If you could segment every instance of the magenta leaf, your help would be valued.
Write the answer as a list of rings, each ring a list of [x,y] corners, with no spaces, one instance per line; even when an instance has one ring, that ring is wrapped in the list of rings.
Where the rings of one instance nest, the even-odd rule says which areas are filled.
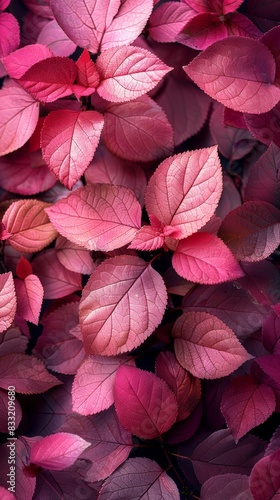
[[[219,231],[219,235],[224,241],[238,260],[253,262],[262,260],[269,256],[278,246],[280,242],[280,211],[275,207],[269,203],[262,201],[249,201],[230,212],[223,221]]]
[[[176,37],[176,41],[196,50],[203,50],[227,36],[227,29],[225,23],[221,22],[219,15],[215,13],[210,13],[201,13],[188,20],[184,28]]]
[[[273,85],[275,77],[275,61],[270,51],[258,41],[245,37],[230,37],[213,44],[201,53],[188,65],[183,67],[189,77],[203,90],[209,95],[229,108],[247,113],[265,113],[274,107],[280,99],[280,89]],[[228,53],[232,54],[229,60]]]
[[[159,166],[148,183],[145,200],[148,214],[154,216],[166,226],[170,226],[171,230],[168,235],[180,240],[194,233],[206,224],[214,213],[222,191],[222,174],[216,146],[179,154],[166,159]]]
[[[224,323],[216,317],[205,312],[199,312],[191,311],[183,314],[175,321],[172,333],[174,339],[174,347],[176,356],[180,364],[187,370],[195,376],[200,378],[213,379],[223,377],[232,373],[246,361],[252,358],[240,343],[233,331]]]
[[[155,250],[163,246],[164,242],[164,237],[163,228],[156,228],[158,227],[144,225],[140,229],[136,234],[128,248],[146,251],[150,250],[151,251]]]
[[[38,326],[39,319],[43,298],[44,291],[41,283],[38,277],[33,274],[31,274],[23,280],[19,279],[15,279],[15,287],[17,298],[17,314],[22,318]]]
[[[97,89],[98,94],[103,98],[112,102],[121,102],[130,101],[143,95],[155,87],[160,80],[172,69],[157,58],[154,54],[139,47],[130,46],[128,47],[120,47],[109,49],[101,53],[96,62],[96,66],[100,76],[100,83]]]
[[[74,464],[74,463],[84,450],[91,444],[79,436],[70,433],[58,432],[58,433],[45,437],[39,440],[31,446],[30,459],[30,463],[52,470],[62,470]]]
[[[280,376],[279,369],[280,357],[280,353],[274,353],[276,354],[271,354],[264,356],[258,357],[256,360],[257,363],[270,378],[275,381],[280,385]]]
[[[56,20],[52,20],[45,25],[41,31],[37,39],[38,43],[50,49],[55,56],[69,56],[74,52],[76,48],[76,44],[71,41],[64,32],[58,24]]]
[[[0,0],[0,10],[3,11],[9,6],[10,2],[10,0]]]
[[[27,91],[35,98],[43,102],[52,102],[60,98],[68,96],[72,94],[72,85],[76,77],[77,71],[75,63],[67,57],[56,57],[54,56],[40,61],[31,66],[18,81],[26,91]]]
[[[109,408],[114,402],[114,395],[113,391],[117,369],[123,364],[127,364],[134,366],[135,364],[132,358],[121,356],[117,357],[89,356],[83,362],[77,371],[72,388],[72,399],[73,403],[72,407],[73,411],[83,415],[93,415]]]
[[[20,30],[19,25],[15,17],[11,13],[5,12],[0,14],[0,29],[1,33],[0,48],[0,58],[7,56],[12,52],[18,48],[20,41]]]
[[[27,200],[23,199],[12,203],[5,213],[2,220],[5,225],[7,230],[11,235],[8,240],[12,247],[20,252],[30,253],[38,251],[50,244],[57,235],[57,233],[44,210],[49,206],[49,204],[38,200],[29,199]]]
[[[275,409],[275,397],[272,388],[265,384],[260,384],[249,375],[236,377],[230,381],[223,395],[221,406],[221,410],[236,442],[250,430],[266,421]]]
[[[16,500],[16,498],[13,492],[11,491],[10,491],[2,486],[0,486],[0,492],[2,500]]]
[[[108,149],[114,154],[119,157],[129,161],[142,162],[147,162],[165,157],[171,154],[173,150],[173,130],[163,110],[157,103],[147,96],[143,96],[131,102],[110,105],[106,108],[105,117],[105,122],[102,135],[104,141]]]
[[[248,129],[255,138],[261,142],[269,146],[272,141],[278,146],[280,146],[280,136],[278,124],[279,119],[280,115],[280,103],[279,103],[269,111],[259,115],[247,114],[243,114],[246,125]]]
[[[10,385],[15,385],[17,393],[26,394],[39,394],[44,392],[57,385],[61,384],[62,382],[48,372],[45,367],[42,361],[32,356],[28,356],[22,353],[12,353],[1,356],[0,371],[0,387],[7,390]]]
[[[110,497],[117,495],[124,500],[129,500],[143,498],[150,500],[157,498],[161,498],[167,500],[179,500],[180,496],[176,484],[160,466],[154,461],[150,459],[142,457],[138,457],[129,459],[105,481],[100,491],[99,500],[109,500]]]
[[[128,244],[132,239],[141,223],[141,207],[135,196],[130,189],[120,186],[114,186],[106,184],[96,184],[85,186],[74,191],[66,198],[59,201],[47,210],[48,216],[60,234],[73,242],[90,250],[95,250],[110,251]]]
[[[256,463],[252,470],[249,481],[251,490],[254,500],[278,499],[280,492],[280,477],[279,473],[280,455],[280,449],[271,454],[263,458]]]
[[[16,297],[14,282],[11,270],[10,272],[4,273],[0,275],[0,333],[1,333],[8,329],[12,323],[15,317],[17,304]]]
[[[225,498],[228,500],[235,500],[239,497],[241,499],[243,494],[244,500],[254,500],[249,487],[249,479],[247,475],[228,473],[229,474],[217,475],[208,479],[202,486],[200,496],[201,500],[224,500]]]
[[[180,241],[174,253],[172,260],[172,264],[177,273],[186,279],[203,284],[217,284],[222,282],[236,279],[245,276],[237,261],[223,241],[209,233],[200,232],[192,235],[185,239]]]
[[[161,321],[165,310],[167,299],[166,289],[162,277],[148,263],[136,256],[122,255],[107,260],[98,266],[90,278],[83,290],[80,306],[80,320],[86,351],[91,354],[114,355],[126,352],[137,347],[151,334]]]
[[[71,242],[62,236],[57,236],[55,247],[58,259],[63,266],[67,269],[74,272],[88,275],[92,273],[96,267],[92,259],[90,252],[84,248]]]
[[[77,75],[76,82],[73,87],[76,95],[79,99],[82,96],[87,96],[93,93],[98,85],[100,81],[100,76],[96,68],[95,63],[91,59],[89,52],[85,49],[79,58],[76,62],[77,70]]]
[[[99,113],[95,111],[81,111],[77,112],[70,110],[57,110],[51,112],[45,119],[41,134],[41,144],[43,157],[50,169],[56,176],[61,183],[70,189],[80,178],[91,161],[99,141],[104,122],[103,116]]]
[[[39,116],[39,103],[16,83],[11,86],[9,86],[0,90],[0,106],[2,110],[0,117],[0,156],[2,156],[18,149],[25,144],[34,132]],[[17,132],[20,127],[20,134]]]
[[[169,1],[162,4],[155,10],[153,12],[149,20],[149,33],[152,38],[158,42],[175,42],[176,37],[186,24],[189,19],[195,15],[192,9],[186,4],[182,2],[180,3],[176,3]]]
[[[38,62],[53,56],[52,52],[49,48],[42,44],[36,43],[37,44],[27,45],[13,52],[7,56],[3,58],[3,62],[6,69],[10,77],[13,78],[18,79],[22,77],[30,67]]]
[[[171,428],[176,420],[178,412],[178,407],[175,395],[164,380],[161,379],[154,374],[134,367],[124,365],[118,368],[115,380],[115,406],[118,417],[124,427],[133,434],[141,438],[148,439],[152,439],[159,436]]]

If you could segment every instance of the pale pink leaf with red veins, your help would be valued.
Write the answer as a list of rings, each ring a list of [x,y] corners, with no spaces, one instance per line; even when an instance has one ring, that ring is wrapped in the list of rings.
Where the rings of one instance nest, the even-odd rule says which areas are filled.
[[[142,168],[136,164],[127,162],[111,154],[104,145],[99,145],[92,161],[84,174],[85,178],[87,184],[100,183],[105,183],[122,186],[129,188],[134,192],[142,207],[144,204],[144,196],[146,188],[146,177]]]
[[[234,333],[226,324],[216,317],[205,312],[199,312],[192,311],[184,313],[176,320],[173,329],[172,334],[175,339],[174,344],[175,354],[180,364],[187,370],[195,376],[200,378],[213,379],[224,377],[232,373],[244,363],[252,357],[243,347]]]
[[[47,47],[41,44],[37,43],[37,44],[28,45],[17,50],[7,56],[3,58],[3,62],[6,69],[8,73],[11,78],[19,79],[31,66],[38,62],[53,56],[52,51]]]
[[[16,442],[16,458],[15,462],[16,490],[16,496],[11,498],[19,498],[23,500],[33,500],[35,491],[36,481],[36,477],[28,477],[24,474],[23,469],[27,462],[28,456],[29,454],[27,448],[19,438]],[[0,451],[0,484],[7,486],[7,476],[10,472],[10,464],[8,463],[10,455],[10,447],[8,447],[6,442],[1,446]],[[9,496],[6,500],[12,500]],[[1,500],[5,498],[1,496]]]
[[[147,162],[163,158],[171,154],[173,150],[173,130],[163,110],[157,103],[147,96],[143,96],[131,102],[110,105],[106,108],[105,115],[105,122],[103,130],[102,137],[108,149],[114,154],[119,157],[129,161],[142,162]]]
[[[181,153],[166,159],[159,166],[149,181],[146,192],[146,208],[149,215],[153,215],[166,226],[170,226],[169,236],[178,239],[182,239],[196,232],[208,222],[215,211],[222,192],[222,171],[217,151],[217,145],[207,148]]]
[[[236,443],[250,430],[266,421],[275,409],[275,397],[272,388],[265,384],[261,384],[254,380],[253,376],[247,375],[232,378],[224,393],[221,404],[221,411],[225,419],[228,426],[231,430]]]
[[[275,207],[269,203],[262,201],[248,201],[228,214],[223,221],[218,234],[225,242],[237,259],[245,261],[252,262],[263,260],[269,256],[273,252],[274,252],[280,243],[280,211]]]
[[[219,40],[226,38],[227,34],[227,30],[225,24],[220,19],[219,15],[215,13],[201,13],[187,21],[186,25],[176,37],[176,41],[196,50],[203,50]]]
[[[2,156],[18,149],[25,144],[34,132],[39,116],[39,103],[23,89],[14,82],[14,84],[0,90],[0,106],[2,110],[0,117],[0,156]]]
[[[49,189],[54,186],[56,179],[42,158],[40,150],[33,153],[28,153],[27,149],[25,148],[0,158],[0,187],[10,192],[26,196],[35,195]]]
[[[16,278],[14,282],[17,298],[17,313],[21,318],[34,324],[38,325],[40,313],[42,305],[44,292],[43,287],[38,277],[33,274],[31,274],[23,280]]]
[[[91,462],[91,467],[87,469],[85,479],[88,481],[93,482],[102,480],[109,476],[114,470],[126,460],[133,446],[132,437],[131,433],[125,430],[116,415],[114,408],[112,406],[110,409],[92,417],[86,417],[76,414],[68,415],[67,420],[61,430],[75,433],[89,442],[91,446],[83,452],[80,458]]]
[[[138,457],[129,459],[114,472],[106,480],[103,484],[99,494],[99,500],[108,500],[116,495],[120,498],[138,499],[142,498],[146,500],[154,500],[155,498],[167,500],[179,500],[180,496],[177,486],[173,479],[154,461],[144,457]]]
[[[77,47],[75,43],[67,37],[67,36],[58,24],[56,20],[52,20],[45,25],[41,31],[38,37],[37,42],[49,48],[55,56],[69,56],[75,51]]]
[[[93,273],[83,290],[80,306],[80,322],[86,351],[91,354],[115,355],[129,351],[139,346],[154,330],[159,325],[164,313],[167,301],[166,287],[162,278],[150,265],[137,256],[121,255],[109,259],[100,264]]]
[[[0,275],[0,333],[4,332],[12,323],[14,319],[17,305],[16,300],[16,296],[13,277],[12,272],[8,272]]]
[[[131,249],[135,249],[145,251],[152,251],[160,248],[163,246],[165,238],[163,232],[163,228],[159,229],[155,227],[151,226],[143,225],[140,229],[136,234],[128,248]]]
[[[123,0],[120,5],[119,11],[112,21],[112,23],[107,27],[103,37],[102,37],[100,49],[101,51],[118,46],[129,45],[141,34],[148,20],[153,8],[153,0]]]
[[[138,437],[145,439],[152,439],[157,437],[169,430],[176,420],[178,412],[178,407],[175,395],[166,382],[152,373],[135,367],[125,366],[120,366],[117,372],[115,380],[115,406],[118,417],[124,427],[130,432]]]
[[[41,134],[41,145],[43,157],[52,172],[55,174],[59,181],[69,189],[80,179],[92,159],[99,142],[100,137],[104,122],[103,116],[99,113],[95,111],[85,111],[57,110],[51,112],[45,119]]]
[[[176,146],[188,139],[200,131],[206,120],[208,115],[211,99],[193,83],[173,77],[171,74],[165,82],[164,89],[155,96],[156,102],[162,107],[166,114],[168,119],[172,126],[174,131],[174,141]]]
[[[249,479],[247,475],[236,474],[232,473],[226,474],[220,474],[208,479],[202,486],[201,490],[200,495],[201,500],[225,500],[225,498],[228,500],[235,500],[238,498],[242,499],[242,494],[244,499],[245,500],[254,500],[249,487]]]
[[[77,70],[77,75],[76,82],[73,86],[74,92],[77,98],[90,95],[94,92],[100,81],[100,76],[96,68],[95,63],[91,59],[89,52],[85,49],[81,55],[76,62]]]
[[[56,250],[52,248],[45,251],[37,255],[32,262],[34,275],[35,273],[42,283],[44,290],[44,299],[55,299],[64,297],[82,289],[81,281],[81,277],[80,273],[73,272],[65,268],[60,262],[56,254]]]
[[[77,273],[86,274],[90,275],[96,267],[91,256],[89,251],[82,247],[71,242],[62,236],[59,235],[56,240],[55,248],[57,252],[57,256],[61,264],[69,270]]]
[[[109,408],[114,402],[114,386],[117,369],[124,364],[135,366],[134,359],[123,356],[116,357],[90,356],[85,360],[77,371],[72,388],[72,410],[82,415],[93,415]]]
[[[98,94],[103,98],[112,102],[121,102],[130,101],[143,95],[153,89],[172,68],[168,66],[155,56],[153,53],[139,47],[132,46],[112,48],[101,53],[96,62],[96,66],[100,76],[100,83],[97,89]]]
[[[279,39],[280,31],[279,26],[276,26],[276,27],[268,31],[260,38],[260,42],[264,44],[270,51],[274,57],[275,61],[276,61],[276,73],[275,84],[280,87],[280,43]]]
[[[263,113],[259,115],[247,114],[246,113],[243,115],[248,129],[255,138],[265,144],[269,146],[272,141],[280,148],[280,134],[279,130],[280,108],[280,102],[274,108],[266,113]]]
[[[61,384],[62,382],[48,372],[43,362],[33,356],[29,356],[22,353],[12,353],[1,356],[0,371],[0,387],[7,390],[10,385],[14,385],[17,393],[26,394],[40,394],[47,391],[53,387]]]
[[[30,459],[30,463],[51,470],[62,470],[74,464],[84,450],[90,446],[90,443],[79,436],[71,433],[58,432],[49,436],[47,436],[39,440],[31,446]]]
[[[1,498],[3,500],[16,500],[15,494],[11,492],[13,491],[10,491],[2,486],[0,486],[0,490]]]
[[[57,234],[46,213],[45,210],[50,204],[34,199],[23,199],[12,203],[5,213],[2,220],[7,230],[11,235],[9,238],[9,242],[13,248],[20,252],[31,253],[39,251],[51,243]]]
[[[72,85],[76,77],[77,71],[75,63],[70,59],[66,57],[56,57],[54,56],[40,61],[31,66],[18,81],[22,87],[36,99],[45,103],[52,102],[60,98],[68,96],[73,93]]]
[[[6,434],[8,429],[8,412],[12,410],[10,410],[10,404],[8,407],[9,398],[8,400],[8,395],[7,391],[0,389],[0,432]],[[14,413],[15,411],[15,429],[18,427],[22,418],[22,410],[20,405],[16,398],[13,402],[15,406]],[[11,413],[10,416],[12,416]]]
[[[59,201],[47,210],[49,216],[59,233],[74,243],[81,245],[90,250],[110,251],[121,247],[129,243],[141,225],[141,207],[135,196],[130,189],[120,186],[114,186],[106,184],[93,184],[78,189],[72,193],[65,199]]]
[[[178,408],[178,412],[177,421],[180,421],[190,416],[190,415],[198,404],[201,397],[201,387],[200,380],[194,377],[181,366],[172,352],[167,351],[159,354],[156,360],[156,375],[166,381],[174,392],[177,400]]]
[[[7,56],[12,52],[18,48],[20,41],[20,30],[18,22],[12,14],[7,12],[2,12],[4,13],[0,13],[0,29],[1,33],[0,46],[0,58]]]
[[[279,472],[280,456],[280,449],[271,454],[260,459],[253,468],[249,480],[250,487],[254,500],[278,499],[280,495],[280,476]]]
[[[216,284],[236,279],[244,276],[244,272],[231,252],[221,239],[214,235],[209,233],[200,232],[192,235],[185,239],[180,241],[177,246],[172,258],[172,264],[175,270],[179,275],[188,280],[194,282],[207,285]]]
[[[171,2],[167,2],[161,5],[151,14],[149,21],[149,33],[152,38],[158,42],[174,42],[179,32],[183,29],[186,24],[196,13],[185,4],[183,3]]]
[[[246,37],[228,37],[227,39],[217,41],[202,52],[189,64],[183,68],[187,74],[200,88],[217,101],[234,110],[256,114],[264,113],[272,109],[280,99],[280,89],[274,85],[276,66],[272,53],[260,42]],[[230,52],[231,57],[227,58]]]
[[[16,275],[23,280],[28,276],[32,274],[32,266],[30,262],[23,256],[21,255],[16,267]]]

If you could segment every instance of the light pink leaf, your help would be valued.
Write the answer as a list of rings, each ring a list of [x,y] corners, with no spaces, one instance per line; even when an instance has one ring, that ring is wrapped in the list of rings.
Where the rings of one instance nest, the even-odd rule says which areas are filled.
[[[49,48],[55,56],[70,56],[76,49],[76,44],[71,40],[67,36],[58,24],[56,20],[52,20],[45,25],[41,31],[38,37],[37,42]]]
[[[197,85],[209,95],[229,108],[239,111],[257,114],[266,112],[273,108],[280,99],[280,89],[273,85],[275,77],[275,61],[270,51],[258,41],[245,37],[228,37],[213,44],[197,56],[191,63],[184,67],[185,72]],[[230,52],[231,57],[227,58]]]
[[[105,122],[102,135],[104,141],[108,149],[114,154],[128,161],[145,162],[156,160],[171,154],[173,150],[173,130],[162,109],[157,103],[147,96],[143,96],[131,102],[110,105],[106,108],[105,117]]]
[[[176,483],[171,478],[155,461],[142,457],[138,457],[129,459],[105,481],[100,491],[99,500],[108,500],[116,495],[124,499],[122,500],[145,498],[145,500],[152,500],[156,498],[160,498],[166,500],[179,500],[180,496]]]
[[[179,242],[172,258],[172,264],[177,273],[181,276],[190,281],[202,284],[215,284],[236,279],[245,276],[237,261],[223,241],[211,233],[198,232]]]
[[[12,272],[8,272],[0,275],[0,333],[1,333],[8,329],[12,323],[14,319],[17,305],[16,300],[16,296],[13,277]]]
[[[8,405],[9,400],[7,391],[0,389],[0,432],[6,434],[8,429],[8,422],[12,419],[8,419],[10,409],[10,405]],[[17,399],[16,398],[13,402],[15,406],[15,407],[14,411],[15,415],[10,414],[10,416],[15,417],[15,427],[16,429],[19,425],[22,417],[22,410],[20,405]]]
[[[55,174],[59,181],[69,189],[79,180],[91,161],[99,141],[104,122],[103,116],[99,113],[95,111],[87,111],[57,110],[51,112],[45,119],[41,134],[41,140],[42,154],[44,159],[53,173]]]
[[[280,211],[275,207],[269,203],[262,201],[249,201],[230,212],[223,221],[218,234],[225,242],[238,260],[253,262],[263,260],[269,256],[278,246],[280,242]]]
[[[168,1],[162,4],[155,10],[153,12],[149,20],[149,33],[152,38],[158,42],[174,42],[178,34],[184,27],[190,18],[197,14],[188,6],[188,5],[182,2],[181,3]]]
[[[12,52],[18,48],[20,40],[20,30],[18,22],[15,17],[11,13],[7,12],[2,12],[0,15],[0,29],[1,33],[0,46],[0,58],[7,56]]]
[[[55,247],[57,252],[57,256],[61,264],[69,270],[74,272],[88,275],[92,273],[96,267],[96,265],[93,261],[90,252],[84,248],[71,242],[62,236],[57,236]]]
[[[225,23],[221,22],[219,15],[215,13],[210,13],[201,13],[187,21],[186,25],[176,37],[176,41],[196,50],[203,50],[210,46],[219,40],[221,40],[227,36],[227,30]]]
[[[202,486],[200,496],[201,500],[224,500],[225,498],[228,500],[235,500],[239,497],[241,499],[244,494],[244,500],[254,500],[251,494],[249,486],[249,480],[248,476],[239,474],[227,473],[229,474],[217,475],[208,479]]]
[[[73,272],[65,268],[60,262],[56,254],[56,250],[52,248],[44,251],[37,255],[32,262],[34,274],[36,274],[42,283],[44,290],[44,299],[55,299],[64,297],[81,289],[81,277],[80,273]]]
[[[79,58],[76,62],[77,70],[77,74],[76,83],[73,87],[75,94],[78,98],[92,94],[94,92],[100,81],[100,76],[96,68],[95,63],[91,59],[89,52],[85,49]]]
[[[149,181],[146,192],[146,206],[149,216],[153,215],[166,226],[171,226],[172,232],[169,232],[169,236],[179,239],[185,238],[195,232],[206,224],[214,213],[222,191],[222,173],[216,145],[210,148],[186,152],[168,158],[161,163]]]
[[[106,184],[94,184],[80,188],[73,192],[65,199],[59,201],[47,210],[48,215],[59,233],[74,243],[81,245],[90,250],[110,251],[121,247],[130,242],[141,224],[141,207],[135,196],[130,189],[120,186],[114,186]]]
[[[258,115],[249,114],[245,113],[244,116],[245,123],[248,129],[255,138],[265,144],[269,146],[272,141],[279,147],[280,145],[279,119],[280,117],[280,103],[279,103],[269,111],[265,113]]]
[[[162,277],[151,266],[137,256],[121,255],[107,260],[99,265],[90,278],[83,290],[80,306],[80,322],[83,334],[86,351],[91,354],[114,355],[129,351],[137,347],[151,334],[161,321],[165,310],[167,299],[166,289]]]
[[[15,83],[14,85],[4,88],[0,90],[0,106],[2,110],[0,117],[0,157],[17,149],[18,149],[25,144],[34,132],[39,116],[39,103],[23,89]],[[19,129],[21,133],[17,133]]]
[[[1,0],[0,3],[0,10],[3,11],[9,6],[11,0]]]
[[[16,500],[15,494],[11,492],[13,491],[10,491],[2,486],[0,486],[0,492],[2,500]]]
[[[221,405],[221,411],[225,418],[228,426],[231,430],[234,438],[236,442],[250,430],[266,421],[275,409],[275,397],[272,388],[265,384],[260,384],[249,375],[244,375],[232,379],[224,392]]]
[[[252,358],[240,343],[232,330],[224,323],[216,317],[205,312],[200,312],[191,311],[182,314],[175,322],[172,333],[174,339],[174,347],[176,356],[180,364],[187,370],[195,376],[200,378],[213,379],[220,378],[229,375],[242,365],[246,361]]]
[[[58,433],[45,437],[39,440],[31,446],[30,459],[30,463],[52,470],[62,470],[74,464],[74,463],[84,450],[90,446],[90,443],[79,436],[70,433],[58,432]]]
[[[126,429],[133,434],[141,438],[148,439],[156,438],[165,432],[173,425],[176,420],[178,412],[178,407],[175,395],[164,380],[161,379],[154,374],[135,367],[127,366],[123,366],[118,369],[115,380],[115,406],[118,417],[121,422]]]
[[[0,387],[7,390],[10,385],[15,385],[17,393],[26,394],[40,394],[55,386],[60,385],[62,382],[48,372],[45,367],[42,361],[32,356],[28,356],[22,353],[12,353],[1,356],[0,371]]]
[[[280,450],[278,450],[273,453],[269,455],[264,457],[256,463],[252,470],[249,481],[251,490],[254,500],[258,500],[275,499],[279,498],[280,492],[280,477],[279,473],[280,455]]]
[[[43,298],[44,291],[41,283],[38,277],[33,274],[31,274],[23,280],[19,279],[15,279],[15,287],[17,298],[17,313],[21,318],[34,324],[38,326],[39,319]]]
[[[6,69],[8,73],[11,78],[19,79],[31,66],[38,62],[53,56],[52,51],[44,45],[37,43],[38,44],[27,45],[13,52],[7,56],[3,58],[3,62]]]
[[[103,98],[112,102],[121,102],[130,101],[143,95],[154,88],[169,71],[173,70],[156,57],[154,54],[139,47],[130,46],[128,47],[120,47],[109,49],[101,53],[96,62],[96,66],[100,76],[100,83],[97,89],[98,94]]]
[[[75,63],[67,57],[55,57],[55,56],[40,61],[31,66],[18,81],[23,87],[27,91],[35,98],[43,102],[52,102],[60,98],[68,96],[72,94],[72,85],[76,77],[77,71]]]
[[[151,226],[144,225],[140,229],[136,234],[128,248],[131,249],[135,249],[145,251],[152,251],[157,249],[163,246],[164,242],[164,237],[163,228],[159,228]]]
[[[5,213],[2,220],[7,230],[11,235],[9,239],[11,246],[20,252],[30,253],[39,251],[53,241],[57,234],[57,233],[44,210],[49,206],[49,204],[38,200],[29,199],[27,200],[23,199],[12,203]]]
[[[86,358],[77,371],[72,388],[72,399],[73,403],[72,407],[73,411],[83,415],[92,415],[109,408],[114,402],[114,395],[113,391],[117,369],[124,364],[135,366],[134,359],[122,356],[116,357],[91,356]]]

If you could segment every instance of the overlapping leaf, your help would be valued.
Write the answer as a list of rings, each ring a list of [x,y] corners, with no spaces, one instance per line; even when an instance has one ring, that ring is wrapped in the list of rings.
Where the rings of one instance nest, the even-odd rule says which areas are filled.
[[[31,275],[26,276],[24,280],[19,279],[15,279],[15,287],[17,298],[17,314],[26,321],[30,321],[34,324],[38,325],[39,319],[43,298],[44,291],[41,283],[38,277],[33,274],[29,274]]]
[[[7,272],[0,275],[0,333],[4,332],[13,322],[16,311],[16,307],[17,307],[15,290],[13,277],[11,272]]]

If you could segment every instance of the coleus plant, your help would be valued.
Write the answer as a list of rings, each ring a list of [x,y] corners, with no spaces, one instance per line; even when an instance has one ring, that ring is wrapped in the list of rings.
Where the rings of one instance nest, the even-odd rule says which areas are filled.
[[[0,291],[0,366],[1,498],[132,499],[145,498],[221,500],[225,498],[270,499],[280,496],[279,468],[280,354],[280,276],[279,269],[280,215],[279,178],[280,144],[279,108],[280,96],[280,16],[279,1],[193,0],[170,1],[140,0],[17,1],[0,0],[0,40],[1,112],[0,116],[1,258]],[[8,401],[10,386],[15,387],[16,489],[9,489]]]

